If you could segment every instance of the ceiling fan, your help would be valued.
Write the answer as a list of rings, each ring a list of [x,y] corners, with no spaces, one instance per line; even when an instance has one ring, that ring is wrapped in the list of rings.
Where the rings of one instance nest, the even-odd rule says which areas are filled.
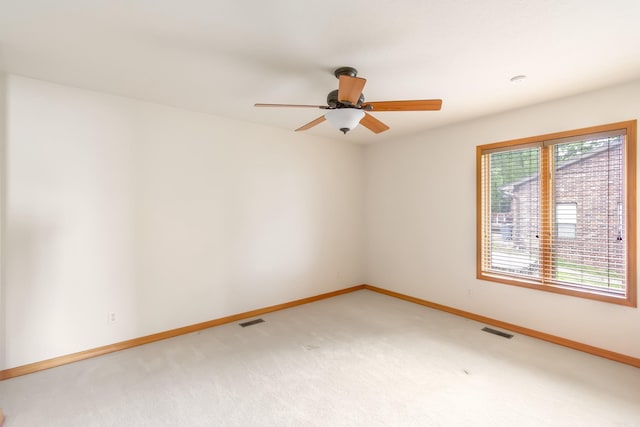
[[[366,102],[362,92],[367,79],[357,77],[357,70],[352,67],[340,67],[334,71],[335,77],[339,79],[339,88],[330,92],[327,97],[327,105],[283,104],[274,104],[256,103],[254,107],[282,107],[305,108],[316,108],[328,110],[325,114],[310,122],[296,129],[295,131],[303,131],[311,128],[327,120],[334,126],[345,134],[360,124],[377,134],[389,130],[388,126],[367,112],[402,111],[433,111],[441,109],[442,100],[438,99],[428,100],[413,100]]]

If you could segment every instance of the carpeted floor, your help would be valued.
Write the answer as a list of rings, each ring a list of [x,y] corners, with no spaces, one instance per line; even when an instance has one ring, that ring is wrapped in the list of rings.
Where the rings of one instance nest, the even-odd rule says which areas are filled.
[[[5,427],[40,426],[464,426],[640,426],[640,369],[519,335],[508,339],[481,331],[482,324],[368,291],[361,291],[262,316],[265,322],[246,327],[230,324],[45,371],[0,382],[0,404],[6,416]]]

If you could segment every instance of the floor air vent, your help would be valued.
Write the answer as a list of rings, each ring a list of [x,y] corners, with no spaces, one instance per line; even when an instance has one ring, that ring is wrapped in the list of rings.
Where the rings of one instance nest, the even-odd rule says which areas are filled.
[[[243,327],[251,326],[256,324],[263,323],[264,321],[264,320],[260,318],[258,319],[257,319],[238,324]]]
[[[500,336],[509,339],[513,337],[513,335],[505,332],[494,329],[487,327],[485,327],[481,329],[483,331]]]

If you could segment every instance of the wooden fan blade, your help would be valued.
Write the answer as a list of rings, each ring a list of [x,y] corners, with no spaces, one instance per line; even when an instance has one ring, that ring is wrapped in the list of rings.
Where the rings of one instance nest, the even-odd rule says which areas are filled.
[[[365,116],[361,119],[360,124],[361,124],[373,132],[377,134],[385,131],[389,129],[389,126],[388,126],[368,113],[365,113]]]
[[[284,107],[305,108],[314,108],[325,109],[329,108],[327,106],[317,105],[295,104],[275,104],[261,103],[257,103],[253,105],[256,107]]]
[[[298,131],[302,131],[307,130],[325,121],[326,120],[324,116],[324,115],[302,126],[297,129],[295,129],[296,133]]]
[[[432,100],[417,100],[395,101],[365,102],[362,106],[363,109],[367,109],[367,111],[372,111],[376,112],[383,111],[434,111],[441,110],[442,100],[438,99],[434,99]]]
[[[357,104],[361,95],[367,79],[357,77],[353,77],[346,75],[340,75],[339,78],[338,101],[344,103],[348,103],[353,105]]]

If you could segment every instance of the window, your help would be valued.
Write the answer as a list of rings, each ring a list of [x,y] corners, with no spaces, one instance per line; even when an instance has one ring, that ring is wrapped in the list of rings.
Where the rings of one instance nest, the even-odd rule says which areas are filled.
[[[636,138],[636,120],[549,135],[477,146],[477,277],[481,279],[632,306],[636,306],[635,186]]]
[[[577,203],[556,203],[556,225],[557,223],[556,234],[557,238],[576,238],[577,211]]]

